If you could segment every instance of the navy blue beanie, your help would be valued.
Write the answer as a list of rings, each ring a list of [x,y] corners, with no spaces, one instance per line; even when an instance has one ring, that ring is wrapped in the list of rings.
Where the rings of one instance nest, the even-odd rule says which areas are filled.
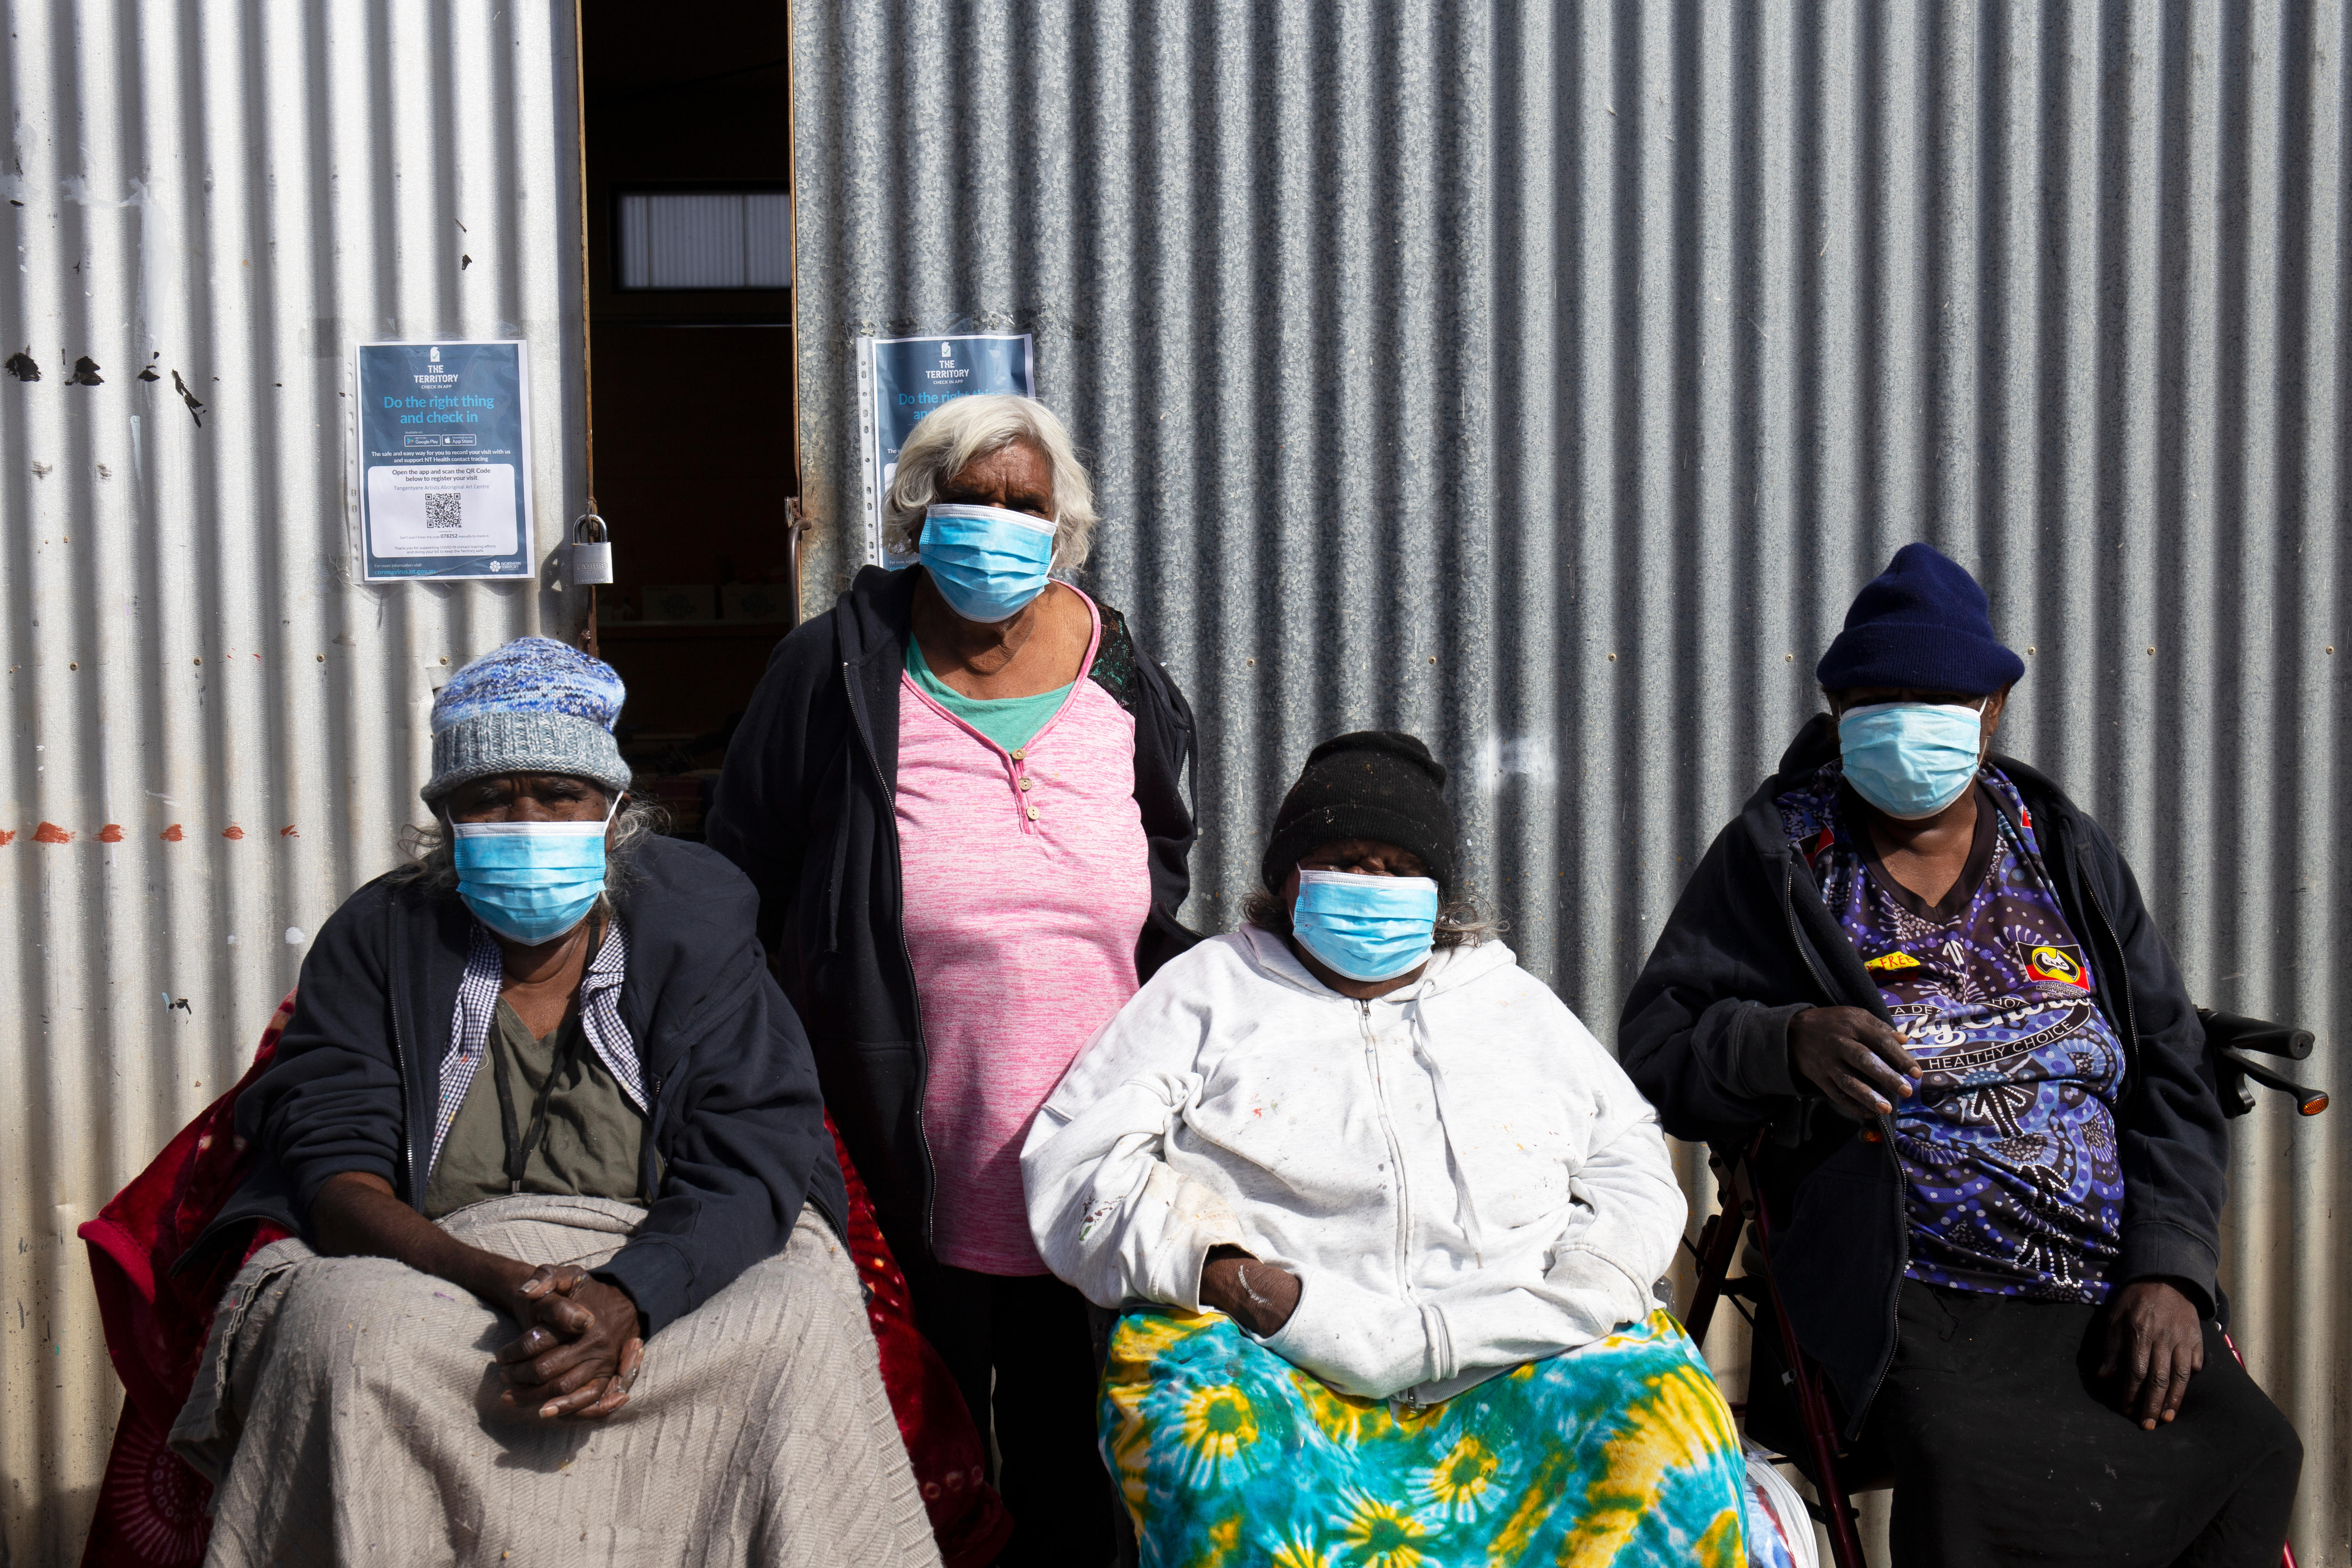
[[[1998,639],[1990,622],[1988,595],[1968,571],[1924,542],[1912,542],[1899,549],[1886,571],[1862,588],[1849,611],[1843,629],[1816,667],[1820,686],[1832,692],[1862,688],[1889,688],[1981,696],[2000,690],[2024,675],[2023,660]]]

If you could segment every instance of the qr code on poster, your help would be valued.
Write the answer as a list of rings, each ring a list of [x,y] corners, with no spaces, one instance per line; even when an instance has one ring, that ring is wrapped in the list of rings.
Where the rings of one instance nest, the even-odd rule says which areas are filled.
[[[424,496],[425,506],[425,527],[435,529],[455,529],[461,526],[462,513],[462,492],[426,492]]]

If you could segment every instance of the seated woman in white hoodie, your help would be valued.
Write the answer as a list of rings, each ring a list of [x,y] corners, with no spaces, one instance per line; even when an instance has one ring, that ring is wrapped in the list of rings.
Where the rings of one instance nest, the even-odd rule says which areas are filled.
[[[1652,1110],[1574,1015],[1453,903],[1456,839],[1441,767],[1413,736],[1367,731],[1317,746],[1278,814],[1249,924],[1167,963],[1080,1056],[1034,1121],[1022,1157],[1032,1232],[1048,1267],[1099,1306],[1125,1309],[1111,1342],[1099,1413],[1104,1450],[1135,1518],[1145,1568],[1205,1560],[1297,1568],[1328,1563],[1741,1563],[1744,1468],[1731,1417],[1694,1347],[1652,1298],[1681,1237],[1686,1212]]]

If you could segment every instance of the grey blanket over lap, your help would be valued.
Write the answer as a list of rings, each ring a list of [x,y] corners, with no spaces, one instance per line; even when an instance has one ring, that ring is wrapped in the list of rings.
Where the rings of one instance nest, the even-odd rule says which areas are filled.
[[[547,1423],[500,1404],[493,1355],[520,1328],[466,1290],[385,1258],[320,1257],[295,1239],[257,1252],[223,1299],[192,1395],[171,1433],[172,1447],[216,1485],[213,1568],[288,1563],[530,1565],[937,1564],[940,1559],[886,1393],[852,1260],[818,1215],[803,1211],[785,1252],[761,1263],[651,1340],[629,1405],[606,1421]],[[643,1211],[614,1200],[528,1194],[472,1205],[440,1222],[467,1243],[530,1263],[601,1265],[625,1239]]]

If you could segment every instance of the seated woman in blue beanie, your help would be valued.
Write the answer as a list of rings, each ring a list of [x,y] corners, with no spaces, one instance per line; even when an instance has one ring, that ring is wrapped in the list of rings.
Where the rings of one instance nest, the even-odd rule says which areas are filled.
[[[1862,591],[1816,672],[1831,710],[1811,721],[1695,872],[1625,1005],[1619,1058],[1679,1138],[1727,1142],[1770,1123],[1759,1184],[1777,1217],[1772,1268],[1801,1343],[1826,1370],[1849,1438],[1893,1461],[1897,1563],[2276,1564],[2300,1472],[2298,1438],[2225,1346],[2213,1317],[2228,1144],[2194,1007],[2128,866],[2103,829],[2038,772],[1990,748],[2022,661],[1995,637],[1983,590],[1962,567],[1915,542]]]
[[[257,1220],[292,1236],[259,1248],[228,1288],[171,1444],[215,1486],[209,1563],[497,1562],[509,1555],[634,1563],[937,1563],[929,1526],[886,1395],[855,1268],[835,1230],[847,1210],[805,1037],[757,947],[751,885],[713,851],[658,836],[610,733],[625,694],[612,668],[561,643],[524,637],[467,664],[436,698],[428,828],[411,863],[365,884],[325,922],[305,959],[294,1013],[271,1063],[237,1102],[237,1134],[257,1151],[253,1172],[194,1251],[243,1241]]]

